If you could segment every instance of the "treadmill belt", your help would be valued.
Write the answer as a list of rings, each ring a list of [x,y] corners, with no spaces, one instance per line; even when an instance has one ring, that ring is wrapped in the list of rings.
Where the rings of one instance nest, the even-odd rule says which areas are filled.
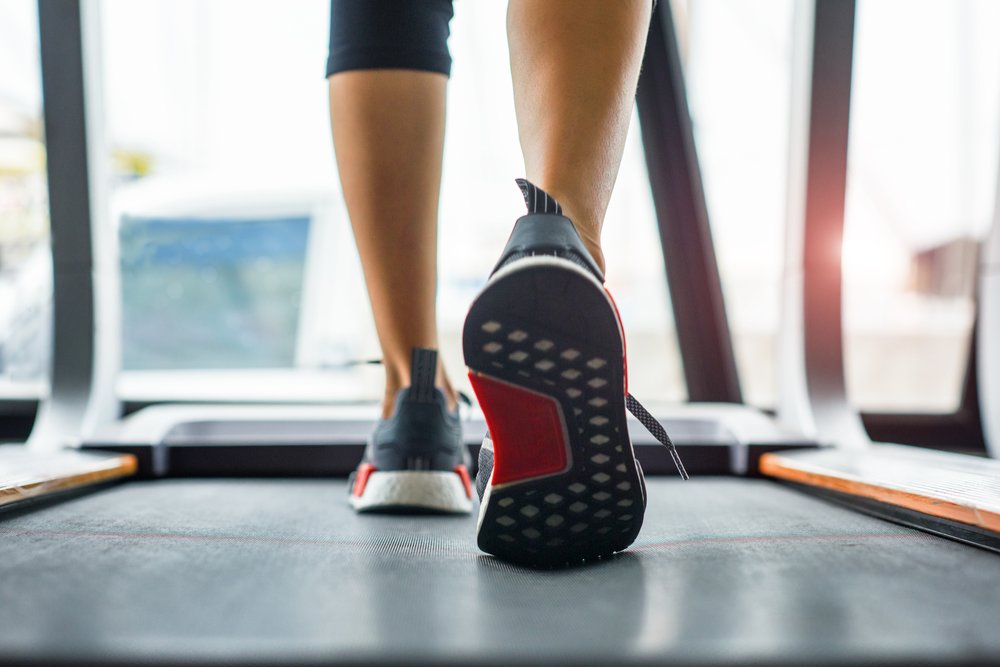
[[[0,662],[201,663],[328,663],[574,664],[645,664],[855,661],[908,664],[936,660],[995,661],[1000,655],[1000,560],[994,554],[856,513],[766,480],[705,478],[689,482],[649,479],[650,505],[641,537],[631,550],[604,563],[554,571],[535,571],[508,565],[476,551],[473,518],[355,515],[348,507],[344,480],[167,480],[127,483],[61,503],[0,512]]]

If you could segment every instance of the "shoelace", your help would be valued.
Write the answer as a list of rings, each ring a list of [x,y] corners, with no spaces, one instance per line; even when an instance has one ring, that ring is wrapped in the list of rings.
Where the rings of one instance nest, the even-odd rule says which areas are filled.
[[[689,476],[680,458],[675,446],[666,431],[658,420],[651,415],[631,394],[626,393],[626,407],[647,430],[658,441],[667,448],[674,463],[682,479],[688,480]]]

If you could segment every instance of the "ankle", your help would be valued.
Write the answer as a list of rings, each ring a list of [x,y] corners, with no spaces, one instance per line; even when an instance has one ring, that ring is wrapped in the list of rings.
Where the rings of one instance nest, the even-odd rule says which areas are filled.
[[[602,274],[606,273],[606,268],[605,259],[600,242],[600,228],[585,221],[579,222],[571,215],[567,215],[574,226],[584,245],[587,250],[600,270]]]
[[[578,226],[577,230],[580,234],[585,246],[599,268],[602,274],[606,274],[606,269],[605,258],[601,247],[599,243],[590,239],[583,234],[582,230]]]
[[[400,389],[409,384],[409,379],[404,377],[398,370],[393,367],[390,363],[386,362],[385,365],[386,374],[384,394],[381,404],[382,408],[382,419],[392,416],[395,406],[396,395]]]
[[[458,403],[458,393],[451,384],[449,378],[441,370],[436,387],[442,391],[446,399],[449,411],[453,411],[457,409]]]

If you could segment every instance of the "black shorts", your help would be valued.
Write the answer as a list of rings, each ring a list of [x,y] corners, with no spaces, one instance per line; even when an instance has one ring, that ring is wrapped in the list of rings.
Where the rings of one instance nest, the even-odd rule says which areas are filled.
[[[330,44],[326,73],[327,77],[342,71],[365,69],[405,69],[429,71],[449,75],[452,61],[448,48],[449,24],[453,14],[452,0],[331,0],[331,15]]]

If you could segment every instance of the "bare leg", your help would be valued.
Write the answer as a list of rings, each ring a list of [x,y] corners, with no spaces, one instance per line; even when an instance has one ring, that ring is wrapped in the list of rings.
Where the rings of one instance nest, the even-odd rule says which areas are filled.
[[[360,70],[337,73],[329,79],[332,130],[342,187],[363,267],[386,370],[386,391],[383,406],[384,417],[392,413],[395,391],[410,384],[410,355],[413,347],[437,347],[436,308],[437,215],[442,164],[447,77],[442,74],[411,70]],[[437,382],[454,408],[455,394],[440,364]]]
[[[519,135],[528,179],[554,196],[562,205],[602,270],[605,263],[600,244],[601,228],[620,165],[649,24],[652,2],[643,0],[510,0],[507,24]]]

